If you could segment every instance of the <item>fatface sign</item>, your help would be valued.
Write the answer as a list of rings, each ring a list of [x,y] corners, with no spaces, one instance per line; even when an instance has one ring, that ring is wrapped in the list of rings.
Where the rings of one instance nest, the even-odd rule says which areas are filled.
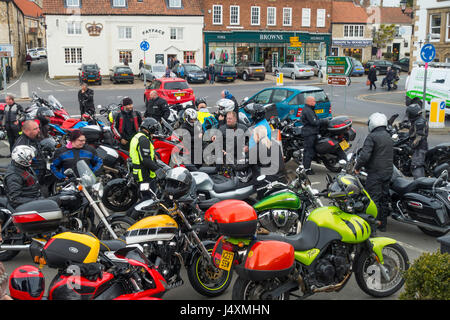
[[[147,37],[150,38],[156,38],[164,35],[165,33],[166,32],[160,29],[154,28],[148,28],[142,32],[142,35]]]

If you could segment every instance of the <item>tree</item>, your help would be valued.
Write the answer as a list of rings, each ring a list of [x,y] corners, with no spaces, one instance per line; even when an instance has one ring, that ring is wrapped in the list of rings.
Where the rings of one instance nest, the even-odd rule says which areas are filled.
[[[378,53],[377,56],[380,55],[381,51],[382,48],[386,48],[387,44],[391,44],[395,37],[395,24],[385,25],[386,24],[381,24],[378,30],[375,32],[373,42],[374,46],[378,49]]]

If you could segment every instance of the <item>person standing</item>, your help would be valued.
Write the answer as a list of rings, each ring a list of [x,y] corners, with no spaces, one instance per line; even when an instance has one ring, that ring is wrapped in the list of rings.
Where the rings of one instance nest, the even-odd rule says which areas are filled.
[[[80,117],[82,117],[84,113],[95,114],[94,99],[94,91],[88,87],[86,83],[82,83],[81,88],[78,93],[78,97],[80,112]]]
[[[415,179],[425,176],[425,157],[428,150],[428,144],[427,140],[428,134],[428,123],[425,118],[421,117],[422,109],[419,104],[412,104],[407,107],[406,112],[408,119],[411,124],[409,132],[409,137],[411,145],[413,152],[411,159],[411,170],[412,174]]]
[[[385,115],[380,113],[374,113],[369,118],[368,124],[369,134],[366,138],[363,146],[357,158],[355,168],[355,173],[359,174],[362,167],[364,166],[368,175],[365,184],[365,188],[368,193],[377,206],[378,212],[377,220],[379,221],[378,231],[386,232],[387,219],[389,212],[389,186],[393,172],[393,141],[387,129],[387,119]]]
[[[181,64],[178,70],[179,76],[180,78],[184,78],[185,72],[184,66],[182,65]]]
[[[369,90],[372,90],[372,85],[376,91],[376,86],[375,82],[377,81],[377,77],[376,66],[374,65],[372,65],[368,73],[368,79],[370,82],[370,86]]]
[[[144,114],[144,118],[151,117],[160,122],[163,117],[166,121],[169,118],[170,114],[170,110],[169,108],[166,100],[158,96],[157,92],[155,91],[151,91],[150,96],[146,103],[146,110]]]
[[[120,142],[122,148],[128,150],[130,146],[130,142],[134,135],[139,131],[139,127],[142,121],[141,113],[135,110],[134,109],[133,102],[131,98],[125,97],[122,101],[121,111],[117,113],[113,121],[112,130],[115,136]]]
[[[392,82],[394,81],[396,75],[394,71],[391,67],[389,67],[387,73],[386,78],[386,82],[388,89],[388,91],[390,91],[392,86]]]
[[[303,164],[306,174],[311,175],[315,174],[311,167],[311,163],[316,154],[315,147],[318,137],[321,121],[318,117],[314,110],[316,103],[314,96],[306,96],[306,102],[301,114],[301,121],[303,125],[302,132],[304,139],[304,145]]]
[[[5,100],[6,104],[5,111],[4,109],[3,114],[0,114],[0,117],[2,117],[2,125],[6,130],[7,135],[10,146],[10,152],[12,152],[14,144],[19,136],[19,132],[21,131],[20,121],[22,120],[23,111],[24,113],[23,107],[15,102],[14,96],[10,95],[7,95]]]
[[[30,54],[28,52],[25,59],[27,66],[27,70],[30,71],[31,64],[32,62],[32,58]]]
[[[210,84],[214,84],[215,80],[215,68],[213,64],[210,64],[210,65],[208,69],[209,81]]]
[[[8,83],[10,82],[11,74],[11,67],[8,63],[6,66],[6,82]]]

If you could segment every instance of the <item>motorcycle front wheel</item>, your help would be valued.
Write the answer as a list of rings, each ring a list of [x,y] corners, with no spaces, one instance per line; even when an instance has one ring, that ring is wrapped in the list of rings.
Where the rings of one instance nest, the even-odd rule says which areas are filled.
[[[236,281],[233,287],[232,296],[232,300],[268,300],[263,298],[263,294],[267,292],[272,290],[281,285],[281,281],[276,278],[256,282],[239,277]],[[273,299],[274,300],[289,300],[289,294],[290,293],[286,292]]]
[[[112,218],[109,222],[111,228],[119,239],[123,237],[128,229],[135,223],[135,220],[127,216],[121,215]],[[111,234],[106,226],[101,221],[97,228],[95,235],[101,240],[110,240],[114,239],[112,234]]]
[[[103,196],[101,200],[105,207],[115,212],[121,212],[126,211],[136,204],[138,200],[138,189],[136,185],[132,184],[128,186],[125,182],[123,183],[111,183],[112,181],[106,185],[104,189]]]
[[[383,248],[382,253],[384,260],[384,265],[388,278],[385,277],[378,263],[371,252],[365,251],[361,253],[355,262],[355,275],[358,286],[366,293],[377,298],[387,297],[395,293],[400,290],[404,283],[403,273],[409,268],[409,260],[406,251],[398,243],[388,245]]]
[[[219,269],[214,266],[210,266],[206,260],[198,250],[194,255],[193,261],[187,268],[187,272],[189,280],[193,288],[200,294],[207,297],[217,297],[223,294],[227,289],[231,283],[232,279],[232,270],[231,272]],[[213,243],[206,246],[207,251],[211,254],[215,244]]]

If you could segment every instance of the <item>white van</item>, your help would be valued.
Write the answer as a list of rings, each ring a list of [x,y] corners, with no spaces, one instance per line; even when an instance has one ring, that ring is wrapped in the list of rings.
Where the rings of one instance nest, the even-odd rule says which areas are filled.
[[[441,99],[446,101],[446,111],[445,109],[446,116],[450,116],[450,68],[437,68],[429,67],[427,73],[426,96],[426,104],[425,108],[428,112],[430,109],[430,101],[433,99]],[[405,84],[406,94],[405,101],[407,106],[413,103],[417,103],[422,105],[423,99],[424,76],[425,72],[424,67],[414,67],[407,79]]]

